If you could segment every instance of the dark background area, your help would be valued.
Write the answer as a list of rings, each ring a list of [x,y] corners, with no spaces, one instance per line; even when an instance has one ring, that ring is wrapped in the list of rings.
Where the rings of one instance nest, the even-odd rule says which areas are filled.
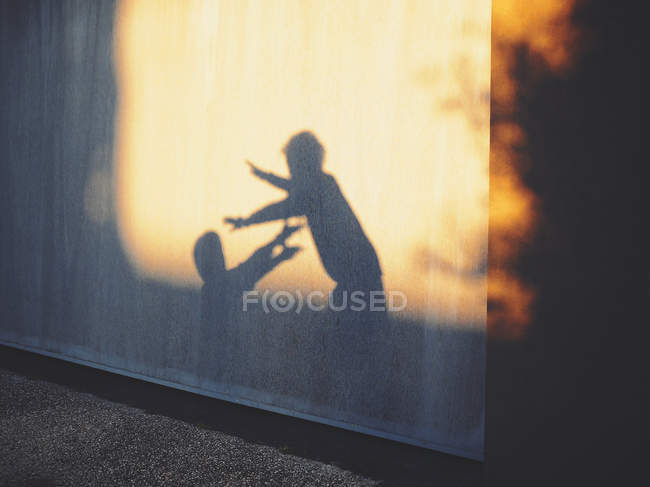
[[[528,136],[527,145],[521,148],[530,163],[523,173],[524,183],[539,197],[541,204],[537,233],[521,254],[517,269],[519,276],[538,292],[532,319],[524,339],[510,342],[488,334],[486,446],[486,475],[490,485],[627,485],[624,479],[635,465],[633,455],[641,453],[640,392],[648,383],[647,369],[642,363],[645,345],[635,337],[648,321],[644,306],[649,300],[648,270],[644,256],[647,251],[647,208],[642,200],[646,160],[641,156],[641,10],[631,2],[579,2],[571,20],[583,35],[584,44],[573,68],[563,75],[539,75],[533,55],[521,47],[515,74],[519,87],[515,117]]]

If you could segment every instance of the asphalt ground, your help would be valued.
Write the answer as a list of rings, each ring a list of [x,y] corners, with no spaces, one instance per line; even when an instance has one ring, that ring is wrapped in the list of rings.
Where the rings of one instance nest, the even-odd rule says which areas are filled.
[[[0,485],[175,485],[299,486],[394,485],[478,486],[484,484],[482,463],[218,400],[6,347],[0,347]]]

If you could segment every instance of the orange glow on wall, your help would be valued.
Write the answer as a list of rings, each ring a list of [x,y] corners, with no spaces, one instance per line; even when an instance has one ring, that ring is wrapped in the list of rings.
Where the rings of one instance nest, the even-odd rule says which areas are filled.
[[[145,0],[119,3],[115,48],[119,95],[118,140],[115,188],[117,213],[123,245],[134,267],[143,276],[182,286],[201,285],[191,257],[195,240],[209,228],[221,235],[228,267],[238,264],[281,229],[281,222],[231,232],[221,222],[225,216],[245,216],[269,202],[281,199],[284,194],[254,179],[244,163],[245,158],[280,175],[288,174],[281,148],[291,135],[305,128],[315,132],[327,148],[324,170],[334,175],[378,253],[384,273],[385,287],[406,293],[411,313],[444,323],[482,326],[485,322],[487,238],[490,51],[490,3],[482,0],[457,2],[407,1],[358,2],[354,1],[302,2],[193,1],[164,3]],[[333,285],[322,268],[308,232],[304,229],[290,240],[306,249],[268,275],[258,287],[330,291]],[[518,215],[524,210],[511,203],[504,210]]]
[[[519,47],[526,47],[529,58],[543,71],[559,72],[570,67],[578,35],[572,27],[570,18],[575,2],[563,0],[535,0],[527,2],[512,0],[494,0],[492,24],[492,124],[490,148],[490,232],[489,247],[490,261],[488,296],[492,306],[488,315],[488,325],[492,337],[515,339],[523,336],[530,321],[535,295],[533,287],[519,278],[515,265],[522,249],[530,239],[534,238],[540,203],[536,195],[523,183],[522,176],[527,163],[526,134],[517,121],[516,115],[518,87],[514,72]]]

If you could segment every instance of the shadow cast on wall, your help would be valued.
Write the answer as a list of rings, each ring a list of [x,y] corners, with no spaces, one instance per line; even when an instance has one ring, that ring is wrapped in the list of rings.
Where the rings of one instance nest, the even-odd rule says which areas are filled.
[[[194,250],[195,265],[204,283],[201,293],[138,277],[124,254],[114,211],[113,153],[118,95],[112,62],[114,2],[68,4],[19,2],[3,4],[0,34],[2,59],[1,189],[1,290],[3,294],[1,340],[210,392],[340,422],[477,457],[482,452],[484,343],[483,332],[380,313],[304,309],[303,313],[264,312],[259,306],[243,314],[237,308],[243,292],[254,289],[257,280],[300,251],[286,242],[299,226],[289,225],[240,265],[226,270],[219,236],[211,231],[198,238]],[[384,291],[378,256],[333,176],[321,171],[323,148],[312,133],[298,133],[284,148],[292,178],[286,180],[252,166],[254,175],[288,193],[286,199],[262,208],[246,219],[232,218],[235,227],[304,215],[325,270],[337,283],[334,296],[339,300],[355,291]]]

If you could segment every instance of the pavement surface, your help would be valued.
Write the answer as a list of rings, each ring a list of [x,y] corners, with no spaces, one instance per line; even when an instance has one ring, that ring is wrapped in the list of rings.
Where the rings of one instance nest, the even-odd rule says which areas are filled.
[[[136,485],[152,484],[169,485],[219,484],[226,485],[375,485],[373,481],[334,466],[285,454],[272,447],[256,445],[235,437],[162,416],[150,414],[132,407],[114,403],[89,394],[74,392],[62,386],[28,378],[10,372],[0,371],[1,400],[0,445],[3,454],[0,460],[3,481],[57,483],[72,485],[112,485],[116,483]]]
[[[473,486],[482,484],[482,464],[442,454],[219,401],[0,346],[0,485],[132,485],[343,486],[400,485]]]

